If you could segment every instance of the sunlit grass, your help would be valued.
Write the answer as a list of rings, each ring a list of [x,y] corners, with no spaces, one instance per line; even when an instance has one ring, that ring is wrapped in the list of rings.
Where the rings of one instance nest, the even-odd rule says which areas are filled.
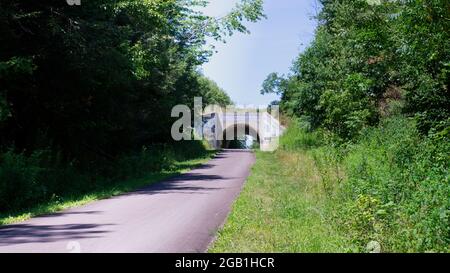
[[[325,216],[327,205],[321,183],[312,157],[304,152],[291,152],[279,151],[275,153],[267,153],[257,152],[257,161],[247,182],[242,193],[236,202],[226,224],[223,229],[219,231],[218,237],[209,252],[347,252],[347,243]]]

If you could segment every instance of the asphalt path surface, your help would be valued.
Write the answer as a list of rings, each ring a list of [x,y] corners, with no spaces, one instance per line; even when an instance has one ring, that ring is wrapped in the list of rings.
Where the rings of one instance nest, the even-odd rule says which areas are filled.
[[[136,191],[111,198],[94,202],[84,206],[49,215],[33,218],[24,222],[0,227],[0,252],[111,252],[152,253],[150,252],[169,253],[205,252],[214,238],[217,231],[224,222],[234,201],[241,190],[255,160],[254,155],[251,151],[239,150],[225,150],[209,162],[185,174],[149,186]]]

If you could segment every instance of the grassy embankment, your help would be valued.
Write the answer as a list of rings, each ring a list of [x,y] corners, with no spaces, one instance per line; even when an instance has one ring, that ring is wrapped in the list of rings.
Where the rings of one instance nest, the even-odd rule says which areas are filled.
[[[234,205],[232,213],[210,251],[215,252],[366,252],[376,250],[379,245],[382,252],[450,252],[450,216],[449,147],[448,136],[440,134],[427,137],[419,136],[412,121],[401,117],[395,117],[385,121],[377,128],[368,128],[356,142],[336,145],[319,132],[308,133],[297,123],[293,123],[281,140],[281,148],[275,153],[257,152],[257,161],[242,193]]]
[[[80,206],[98,200],[128,192],[172,176],[178,175],[191,169],[207,161],[214,155],[215,151],[208,150],[205,145],[198,142],[190,142],[185,144],[177,145],[156,146],[145,149],[139,154],[124,157],[113,163],[107,174],[83,173],[71,166],[55,164],[54,160],[47,161],[50,156],[43,152],[35,153],[31,156],[10,152],[6,152],[0,155],[0,195],[1,199],[0,214],[0,225],[9,224],[26,220],[34,216],[56,212],[65,209]]]

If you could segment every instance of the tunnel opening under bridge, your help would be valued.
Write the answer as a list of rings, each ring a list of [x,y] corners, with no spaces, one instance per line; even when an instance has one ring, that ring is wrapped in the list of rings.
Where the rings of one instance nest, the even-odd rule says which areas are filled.
[[[234,124],[224,129],[222,133],[223,139],[221,145],[222,149],[260,149],[260,135],[254,127],[247,124]]]

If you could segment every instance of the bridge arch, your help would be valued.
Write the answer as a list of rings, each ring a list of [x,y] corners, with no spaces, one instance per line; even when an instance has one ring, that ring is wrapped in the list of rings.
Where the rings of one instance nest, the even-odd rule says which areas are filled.
[[[284,129],[276,118],[264,111],[253,111],[239,110],[241,111],[216,112],[212,112],[202,116],[202,127],[197,130],[202,132],[202,136],[209,142],[211,146],[217,149],[223,148],[227,148],[231,140],[247,135],[251,136],[258,141],[260,149],[263,151],[272,151],[276,149],[278,145],[278,139],[284,130]]]

